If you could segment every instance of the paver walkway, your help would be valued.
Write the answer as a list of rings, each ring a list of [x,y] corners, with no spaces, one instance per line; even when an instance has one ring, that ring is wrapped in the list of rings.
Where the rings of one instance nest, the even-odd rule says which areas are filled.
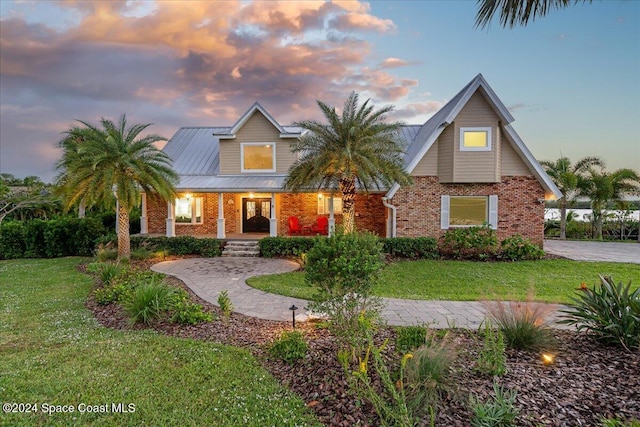
[[[305,321],[307,317],[306,307],[309,301],[267,293],[250,287],[244,282],[249,277],[293,271],[300,267],[294,262],[281,259],[220,257],[216,258],[192,258],[158,263],[151,267],[155,271],[171,275],[180,279],[201,298],[216,305],[219,293],[226,289],[234,307],[234,311],[245,315],[269,320],[290,321],[293,316],[289,308],[293,304],[300,308],[297,312],[297,321]],[[452,326],[477,329],[485,317],[485,309],[480,302],[447,301],[426,301],[395,299],[385,299],[386,305],[383,315],[390,325],[415,325],[428,324],[435,328],[446,328]],[[554,311],[561,306],[554,305],[549,308]],[[552,318],[556,317],[557,313],[553,313]]]
[[[601,242],[585,241],[576,241],[544,240],[544,250],[549,253],[575,260],[590,261],[621,262],[636,263],[640,264],[640,244],[634,243]]]

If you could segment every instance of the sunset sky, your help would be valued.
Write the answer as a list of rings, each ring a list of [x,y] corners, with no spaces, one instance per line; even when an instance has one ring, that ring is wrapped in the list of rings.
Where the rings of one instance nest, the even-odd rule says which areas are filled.
[[[514,127],[537,159],[555,159],[563,155],[575,160],[591,154],[605,158],[609,171],[626,166],[640,171],[640,1],[604,0],[556,11],[524,27],[503,30],[495,21],[487,30],[474,29],[476,1],[301,2],[197,1],[0,1],[0,171],[18,176],[37,175],[49,183],[55,178],[56,143],[76,119],[93,122],[126,113],[131,123],[154,123],[150,131],[170,138],[180,126],[218,126],[231,125],[257,100],[282,124],[309,118],[321,119],[315,99],[339,106],[353,89],[380,105],[395,104],[394,117],[411,124],[422,123],[475,76],[481,72],[515,118]]]

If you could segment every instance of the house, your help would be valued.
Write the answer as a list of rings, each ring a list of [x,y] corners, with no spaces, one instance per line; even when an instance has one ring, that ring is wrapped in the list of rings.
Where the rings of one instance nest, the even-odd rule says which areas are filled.
[[[355,223],[358,230],[369,230],[382,236],[440,236],[449,228],[489,223],[500,239],[517,233],[542,246],[543,236],[544,200],[563,196],[532,155],[511,125],[514,119],[480,73],[423,125],[406,125],[401,132],[407,146],[404,160],[406,169],[413,177],[414,185],[404,187],[397,186],[357,196],[355,204]],[[288,170],[296,158],[290,146],[301,134],[301,128],[280,125],[260,104],[255,103],[232,127],[180,128],[164,148],[180,177],[177,199],[168,203],[152,197],[143,198],[142,233],[180,235],[208,235],[224,238],[242,233],[264,233],[272,236],[288,234],[288,217],[298,217],[303,226],[313,224],[318,216],[328,216],[330,227],[341,222],[341,197],[330,189],[310,192],[291,193],[283,190],[282,185]]]

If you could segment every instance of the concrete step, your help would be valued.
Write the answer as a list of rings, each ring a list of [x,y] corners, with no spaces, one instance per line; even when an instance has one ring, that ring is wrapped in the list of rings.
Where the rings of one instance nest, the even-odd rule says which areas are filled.
[[[259,247],[257,241],[227,241],[223,250],[222,256],[245,257],[255,257],[259,256],[260,252]]]

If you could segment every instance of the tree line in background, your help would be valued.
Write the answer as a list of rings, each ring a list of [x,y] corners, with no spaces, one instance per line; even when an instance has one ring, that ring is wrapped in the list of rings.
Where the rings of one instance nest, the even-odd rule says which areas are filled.
[[[539,162],[564,196],[557,201],[557,205],[560,210],[560,239],[567,239],[567,225],[571,218],[567,213],[567,209],[573,206],[579,198],[589,200],[589,206],[592,211],[593,232],[591,237],[599,240],[603,240],[603,227],[607,219],[606,210],[611,209],[626,211],[637,209],[636,202],[630,201],[631,198],[640,196],[640,175],[634,170],[627,168],[618,169],[612,172],[607,172],[604,160],[598,157],[585,157],[573,164],[569,158],[562,157],[554,161],[543,160]],[[640,241],[640,228],[638,237]],[[620,235],[624,238],[624,232]]]

